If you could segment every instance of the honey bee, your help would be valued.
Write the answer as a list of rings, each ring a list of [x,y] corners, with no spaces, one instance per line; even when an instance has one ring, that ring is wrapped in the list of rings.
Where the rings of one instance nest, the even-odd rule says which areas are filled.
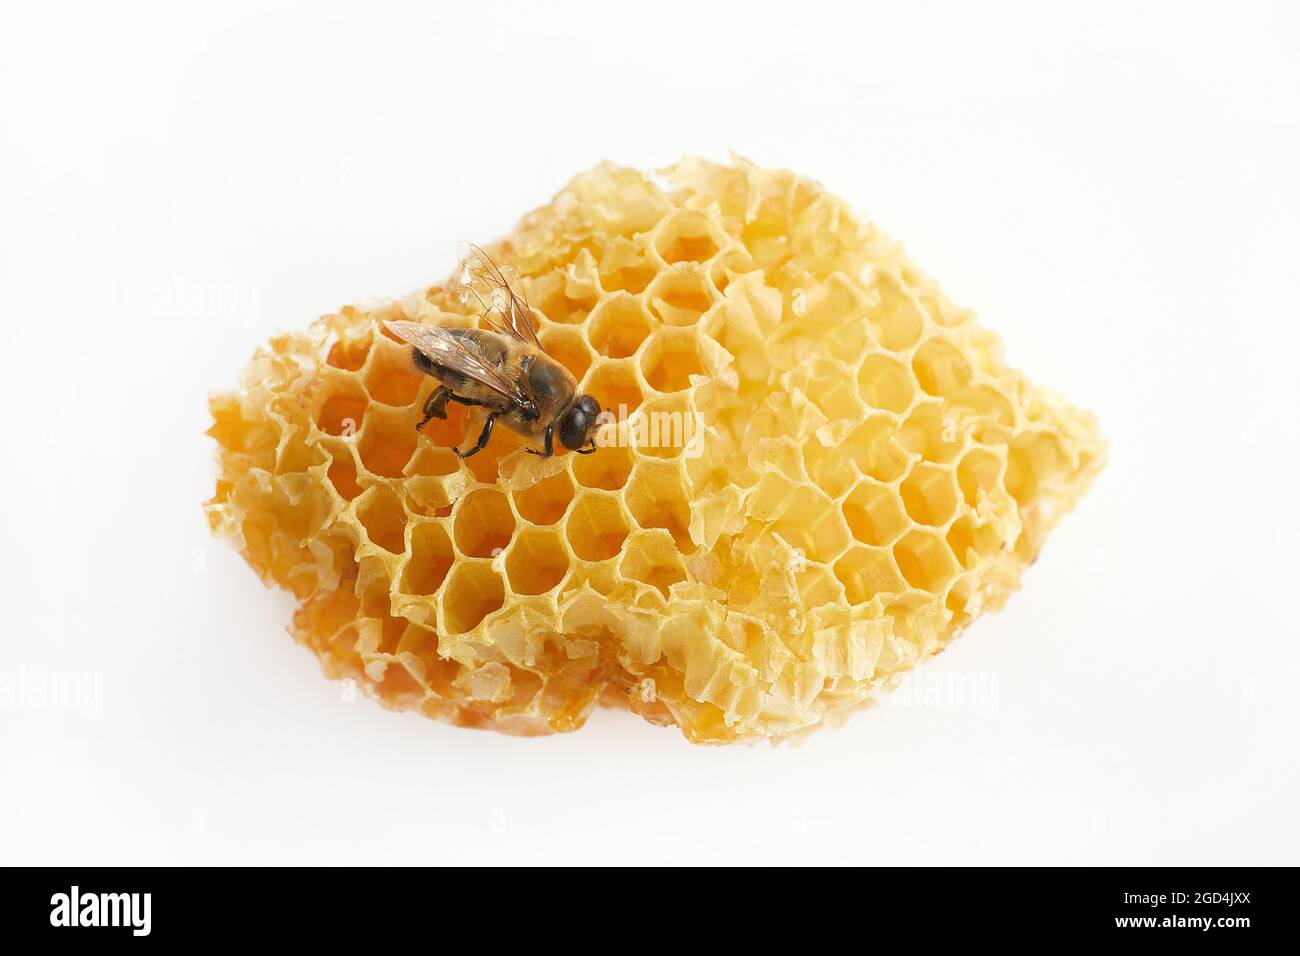
[[[537,337],[533,316],[527,302],[512,290],[503,273],[479,247],[471,245],[460,283],[466,295],[472,294],[483,308],[482,328],[458,328],[434,326],[408,321],[385,321],[385,328],[411,346],[416,369],[439,382],[425,403],[418,431],[433,418],[446,419],[446,402],[485,407],[488,413],[475,446],[464,451],[452,448],[460,458],[469,458],[488,445],[497,418],[518,434],[542,441],[542,450],[526,447],[527,452],[545,457],[553,456],[556,433],[563,446],[584,455],[596,452],[594,434],[601,421],[601,407],[591,395],[578,395],[576,378],[565,367],[547,354]],[[490,306],[477,289],[480,285],[489,292]]]

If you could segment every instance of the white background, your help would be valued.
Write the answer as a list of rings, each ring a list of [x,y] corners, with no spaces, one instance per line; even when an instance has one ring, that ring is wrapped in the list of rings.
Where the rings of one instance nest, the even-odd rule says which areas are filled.
[[[0,399],[0,672],[26,679],[90,671],[103,681],[99,711],[39,708],[12,698],[0,710],[0,862],[31,863],[1300,863],[1297,829],[1297,496],[1300,24],[1284,4],[777,4],[560,7],[488,4],[213,4],[204,12],[118,5],[6,7],[0,27]],[[580,733],[530,741],[458,729],[343,697],[284,631],[293,600],[263,589],[238,556],[208,537],[200,506],[214,482],[205,395],[228,387],[258,343],[348,302],[404,293],[449,273],[459,240],[493,238],[599,159],[653,168],[692,152],[725,159],[728,150],[817,178],[902,240],[918,262],[1005,338],[1009,361],[1098,414],[1113,447],[1108,470],[1054,535],[1004,612],[979,622],[925,672],[984,679],[984,699],[879,707],[798,747],[699,749],[621,712],[598,712]],[[230,288],[257,296],[252,311],[219,300]]]

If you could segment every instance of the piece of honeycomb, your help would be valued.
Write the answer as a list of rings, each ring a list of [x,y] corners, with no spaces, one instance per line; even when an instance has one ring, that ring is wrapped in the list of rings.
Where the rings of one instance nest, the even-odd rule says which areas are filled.
[[[459,724],[529,735],[578,729],[597,703],[616,704],[705,744],[785,737],[831,721],[868,702],[909,668],[940,650],[980,613],[1001,606],[1055,523],[1091,483],[1106,454],[1093,420],[1004,365],[999,340],[946,298],[886,236],[816,184],[787,172],[687,159],[657,178],[605,163],[578,177],[487,252],[515,273],[538,318],[540,340],[619,421],[604,428],[596,455],[525,456],[521,438],[500,427],[483,453],[462,461],[451,450],[479,421],[458,404],[417,434],[421,405],[435,381],[414,372],[408,349],[381,327],[381,319],[472,323],[451,282],[375,308],[345,308],[304,332],[279,336],[246,367],[239,390],[211,399],[221,478],[206,511],[213,531],[233,544],[265,581],[287,588],[302,602],[290,629],[333,677],[352,678],[385,704]]]

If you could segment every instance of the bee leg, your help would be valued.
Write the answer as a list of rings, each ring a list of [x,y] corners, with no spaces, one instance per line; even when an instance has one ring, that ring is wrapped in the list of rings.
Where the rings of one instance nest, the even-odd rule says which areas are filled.
[[[548,426],[544,433],[544,450],[540,451],[530,448],[524,448],[529,453],[538,455],[544,458],[550,458],[553,454],[553,442],[554,426]]]
[[[467,458],[481,451],[487,444],[490,438],[493,428],[496,414],[488,414],[481,433],[474,447],[464,452],[460,451],[458,447],[452,450],[461,458]]]
[[[454,397],[446,386],[439,386],[430,395],[423,407],[423,418],[417,426],[417,430],[421,430],[433,418],[446,419],[445,405],[448,398]]]
[[[473,399],[457,395],[449,392],[448,399],[464,406],[486,406],[487,403]]]

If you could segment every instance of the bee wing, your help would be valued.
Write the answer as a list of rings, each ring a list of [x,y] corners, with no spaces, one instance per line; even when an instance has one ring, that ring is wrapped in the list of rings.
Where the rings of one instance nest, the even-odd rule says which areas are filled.
[[[529,406],[530,400],[519,387],[486,361],[482,356],[444,328],[407,321],[384,321],[385,327],[434,362],[473,380],[521,406]]]
[[[480,247],[470,244],[470,256],[464,265],[470,276],[469,290],[479,299],[486,312],[496,311],[501,315],[504,331],[517,340],[526,344],[542,349],[535,330],[535,320],[526,301],[514,292],[503,273]],[[484,285],[489,293],[492,305],[486,303],[473,287],[474,279]]]

